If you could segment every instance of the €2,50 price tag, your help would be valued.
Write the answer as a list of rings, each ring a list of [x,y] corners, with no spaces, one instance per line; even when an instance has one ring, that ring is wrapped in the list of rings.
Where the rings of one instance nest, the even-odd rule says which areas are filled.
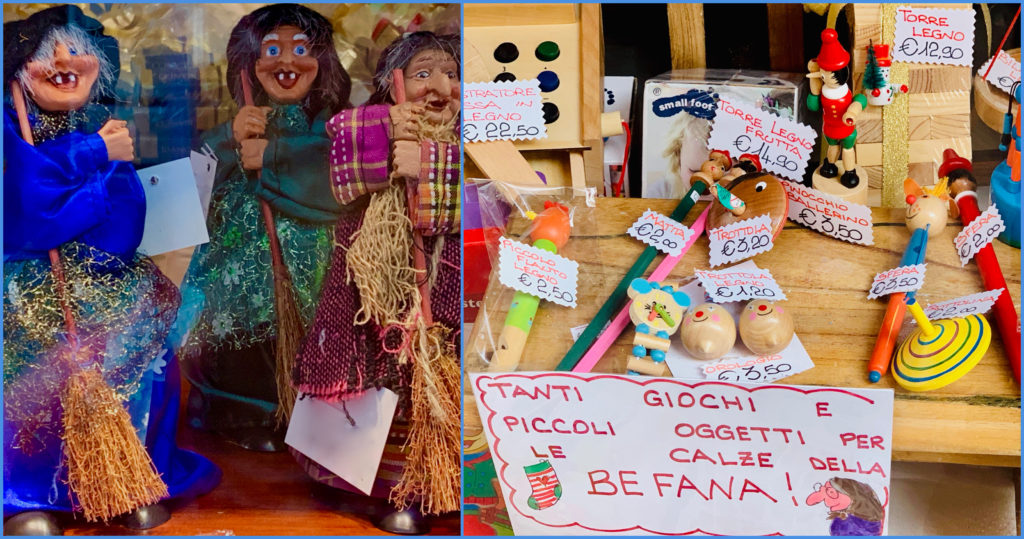
[[[875,276],[868,295],[868,300],[895,293],[917,291],[923,286],[926,264],[918,264],[898,267],[879,273]]]
[[[725,225],[708,231],[710,246],[710,263],[712,267],[745,259],[758,254],[769,251],[773,246],[773,242],[770,217],[766,214],[757,217]]]
[[[667,254],[674,256],[681,254],[683,246],[689,242],[694,233],[690,228],[657,212],[648,209],[627,231],[629,235]]]
[[[499,279],[501,283],[516,290],[575,309],[577,296],[578,263],[556,254],[501,236],[499,243]]]
[[[962,265],[966,265],[979,251],[990,243],[1001,233],[1007,229],[995,205],[992,205],[968,224],[953,240]]]
[[[982,315],[988,312],[1003,292],[1003,288],[982,292],[929,305],[923,309],[929,320],[950,319],[974,314]]]

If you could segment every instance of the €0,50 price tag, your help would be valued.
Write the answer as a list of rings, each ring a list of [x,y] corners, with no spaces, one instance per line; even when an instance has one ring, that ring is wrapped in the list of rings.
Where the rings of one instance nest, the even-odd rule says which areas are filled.
[[[992,205],[968,224],[953,240],[962,265],[966,265],[979,251],[993,241],[1001,232],[1005,231],[1006,227],[995,205]]]
[[[929,305],[923,309],[930,320],[949,319],[975,314],[982,315],[988,312],[1003,292],[1004,288],[982,292]]]
[[[895,293],[917,291],[923,286],[926,263],[895,268],[880,273],[875,276],[868,295],[868,300]]]
[[[690,240],[694,233],[690,228],[674,220],[648,209],[627,231],[629,235],[667,254],[674,256],[681,254],[683,246]]]
[[[708,232],[710,243],[710,263],[712,267],[745,259],[758,254],[769,251],[773,246],[773,242],[770,217],[766,214],[734,223],[713,229]]]
[[[499,242],[499,279],[501,283],[516,290],[565,306],[575,308],[577,296],[578,263],[564,257],[502,236]]]

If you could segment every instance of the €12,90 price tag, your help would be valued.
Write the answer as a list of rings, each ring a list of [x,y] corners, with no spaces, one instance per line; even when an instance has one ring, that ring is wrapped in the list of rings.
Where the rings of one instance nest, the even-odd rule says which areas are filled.
[[[973,59],[973,52],[975,17],[973,9],[954,9],[915,7],[904,5],[897,7],[895,26],[893,61],[971,66]]]
[[[678,256],[682,251],[683,246],[689,242],[694,233],[689,227],[649,209],[626,231],[629,235],[671,256]]]
[[[899,267],[882,272],[876,275],[871,286],[868,299],[873,299],[895,293],[917,291],[923,286],[926,264],[919,264]]]
[[[1003,288],[982,292],[929,305],[923,309],[929,320],[935,320],[955,318],[974,314],[982,315],[989,311],[1003,292]]]
[[[789,199],[788,218],[792,221],[829,236],[848,242],[865,245],[873,245],[872,214],[867,206],[846,201],[798,183],[783,181],[783,185]]]
[[[962,265],[966,265],[979,251],[990,243],[1001,233],[1007,229],[995,205],[993,204],[966,226],[962,230],[953,240]]]
[[[771,274],[767,269],[757,268],[753,270],[740,270],[728,269],[717,271],[696,270],[695,273],[702,286],[713,302],[722,303],[752,299],[759,299],[773,301],[781,301],[787,298]]]
[[[710,247],[710,263],[712,267],[745,259],[758,254],[769,251],[773,246],[773,242],[770,217],[766,214],[757,217],[725,225],[708,231]]]
[[[556,254],[501,236],[499,243],[499,279],[501,283],[516,290],[571,308],[576,308],[577,292],[578,263]]]
[[[527,140],[545,138],[547,135],[543,115],[541,93],[537,79],[506,82],[464,83],[462,101],[463,139],[467,143],[501,140]]]

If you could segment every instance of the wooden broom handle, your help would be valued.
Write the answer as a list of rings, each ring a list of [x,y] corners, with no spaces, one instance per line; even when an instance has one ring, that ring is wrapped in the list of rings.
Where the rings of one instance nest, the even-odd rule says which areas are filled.
[[[77,332],[69,300],[66,291],[66,282],[58,250],[55,248],[48,251],[49,259],[51,263],[51,271],[55,279],[59,299],[64,315],[66,330],[72,336],[76,336]],[[18,81],[11,81],[11,93],[23,138],[30,145],[34,146],[34,139],[28,119],[26,102],[24,94]]]

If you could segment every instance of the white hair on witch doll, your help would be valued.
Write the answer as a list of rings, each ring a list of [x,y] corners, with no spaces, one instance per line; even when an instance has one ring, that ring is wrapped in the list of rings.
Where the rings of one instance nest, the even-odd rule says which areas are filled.
[[[40,97],[40,92],[49,85],[65,89],[83,88],[82,95],[87,103],[93,101],[116,84],[116,70],[94,39],[81,28],[69,25],[54,28],[46,33],[36,51],[14,76],[31,99],[30,106],[35,106],[35,100]],[[64,61],[58,63],[58,56]]]

